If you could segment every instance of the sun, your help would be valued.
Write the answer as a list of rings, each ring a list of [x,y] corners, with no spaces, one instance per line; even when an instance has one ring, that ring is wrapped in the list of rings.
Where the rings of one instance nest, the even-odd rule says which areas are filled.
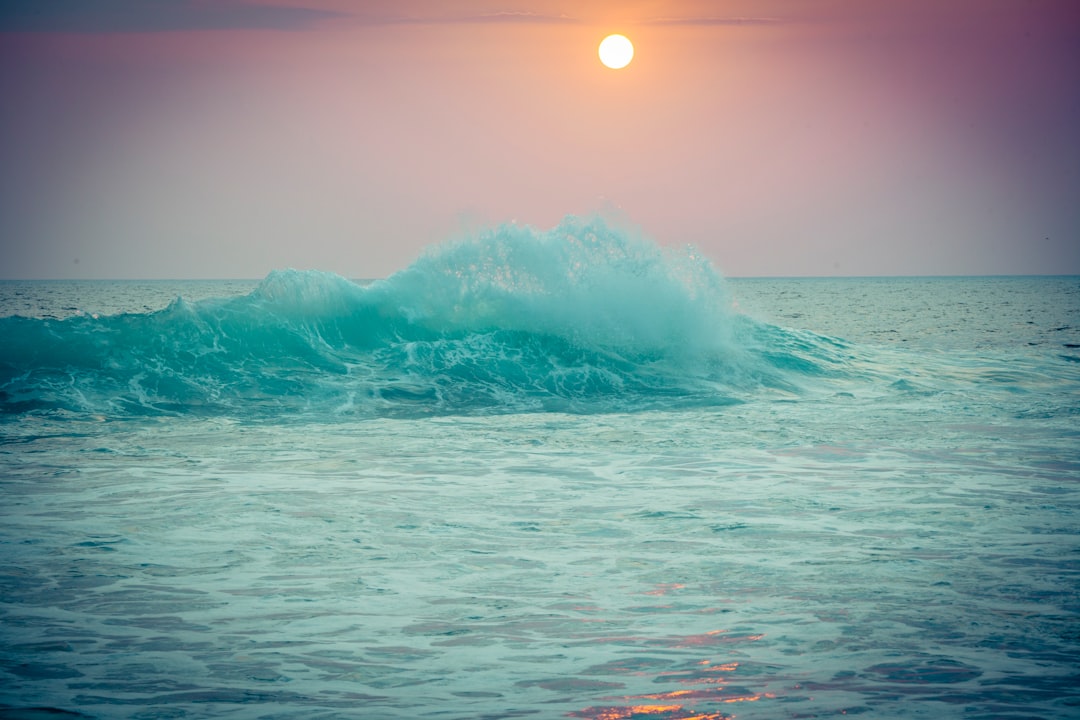
[[[618,34],[613,34],[604,38],[599,46],[599,58],[604,65],[612,69],[622,69],[630,63],[634,54],[634,49],[630,40],[625,36]]]

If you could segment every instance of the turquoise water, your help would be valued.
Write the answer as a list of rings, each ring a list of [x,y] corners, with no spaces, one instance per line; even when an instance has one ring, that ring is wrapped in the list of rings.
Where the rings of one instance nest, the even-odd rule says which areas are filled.
[[[284,271],[255,283],[0,283],[0,544],[0,718],[44,707],[96,718],[791,718],[863,713],[865,717],[1068,718],[1080,713],[1080,541],[1080,278],[723,279],[695,253],[666,250],[597,222],[572,220],[546,234],[510,227],[439,247],[385,281],[354,283],[330,274]]]

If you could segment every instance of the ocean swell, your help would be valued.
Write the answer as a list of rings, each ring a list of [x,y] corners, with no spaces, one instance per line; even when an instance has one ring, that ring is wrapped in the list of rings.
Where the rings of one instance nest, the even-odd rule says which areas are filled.
[[[433,248],[405,270],[365,286],[325,272],[276,271],[247,296],[187,302],[180,297],[162,311],[58,320],[11,317],[0,320],[5,343],[0,355],[0,407],[6,415],[60,411],[109,415],[221,413],[245,417],[312,412],[321,416],[419,415],[541,411],[598,412],[730,404],[767,388],[796,391],[800,378],[837,370],[842,364],[832,341],[758,323],[734,312],[723,282],[707,260],[695,252],[669,250],[597,219],[569,218],[549,232],[510,224]]]

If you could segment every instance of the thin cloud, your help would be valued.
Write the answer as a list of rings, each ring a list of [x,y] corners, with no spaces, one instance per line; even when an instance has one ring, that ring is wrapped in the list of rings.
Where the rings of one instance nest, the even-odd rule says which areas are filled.
[[[576,18],[563,14],[555,15],[524,11],[495,11],[497,12],[466,13],[454,15],[424,15],[406,16],[384,15],[359,15],[354,17],[362,23],[372,25],[415,24],[498,24],[502,23],[513,24],[525,23],[530,24],[569,24],[579,22]]]
[[[643,24],[652,25],[678,25],[713,26],[779,25],[788,22],[779,18],[771,17],[721,16],[711,17],[666,17],[652,18],[645,20]]]
[[[564,14],[556,15],[547,15],[539,13],[524,11],[501,11],[493,13],[484,13],[476,16],[476,21],[481,22],[516,22],[539,23],[567,23],[576,22],[576,19],[570,17]]]
[[[225,0],[210,2],[195,0],[79,0],[16,0],[0,4],[0,32],[63,33],[93,34],[217,30],[303,30],[319,22],[348,17],[345,13],[300,7],[268,6]]]

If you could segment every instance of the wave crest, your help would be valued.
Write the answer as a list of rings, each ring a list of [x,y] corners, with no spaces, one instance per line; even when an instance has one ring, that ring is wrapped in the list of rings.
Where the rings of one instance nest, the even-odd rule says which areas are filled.
[[[611,227],[599,219],[569,218],[547,233],[512,224],[434,247],[406,269],[365,287],[328,272],[274,271],[248,296],[189,303],[180,298],[159,312],[61,320],[0,319],[9,342],[0,355],[0,405],[8,414],[58,409],[119,414],[211,412],[253,417],[284,411],[367,415],[544,411],[624,411],[735,402],[763,385],[790,387],[794,377],[830,364],[825,347],[735,314],[721,277],[699,253],[661,248],[632,232]]]

